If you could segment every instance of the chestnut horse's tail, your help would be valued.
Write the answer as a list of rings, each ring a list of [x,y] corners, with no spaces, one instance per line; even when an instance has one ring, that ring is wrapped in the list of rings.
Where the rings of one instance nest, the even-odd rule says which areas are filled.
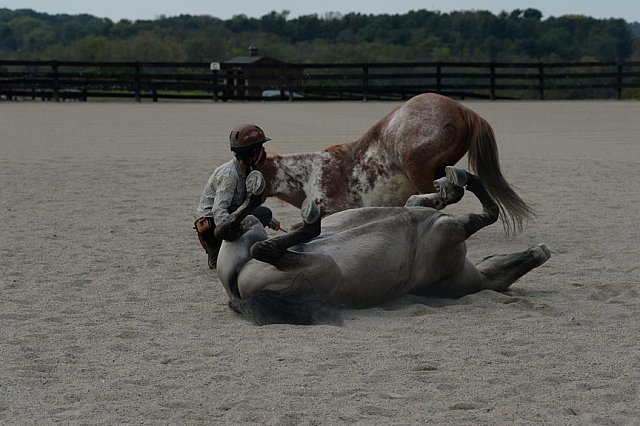
[[[469,134],[468,164],[471,170],[475,171],[500,208],[500,216],[507,234],[522,230],[523,222],[534,214],[532,210],[517,194],[504,178],[501,171],[497,146],[493,130],[488,122],[471,110],[466,108],[460,108]]]

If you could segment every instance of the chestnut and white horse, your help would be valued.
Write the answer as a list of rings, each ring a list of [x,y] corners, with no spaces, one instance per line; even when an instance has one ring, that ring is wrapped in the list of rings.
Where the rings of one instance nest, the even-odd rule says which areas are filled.
[[[309,198],[303,202],[301,211],[304,225],[286,234],[269,238],[262,224],[248,213],[262,198],[259,172],[254,171],[247,178],[247,198],[243,205],[215,230],[216,236],[224,240],[218,258],[218,274],[229,298],[230,307],[258,324],[279,323],[307,324],[340,322],[339,307],[356,308],[369,307],[405,295],[458,297],[485,289],[504,291],[521,276],[546,262],[551,252],[542,244],[517,253],[492,256],[475,265],[466,257],[466,240],[476,232],[498,219],[499,209],[479,178],[462,169],[450,167],[446,169],[446,177],[435,182],[440,192],[411,196],[404,207],[366,207],[347,210],[322,218],[315,202]],[[454,215],[443,214],[440,209],[463,198],[464,186],[480,200],[483,212]]]
[[[259,168],[267,182],[266,196],[276,197],[299,208],[306,198],[314,199],[324,215],[356,207],[383,206],[402,206],[410,195],[428,193],[434,190],[432,182],[443,175],[445,166],[454,164],[468,152],[469,169],[476,172],[499,207],[507,232],[522,228],[522,222],[533,213],[525,202],[517,195],[502,175],[494,133],[490,125],[475,112],[449,98],[436,94],[428,93],[416,96],[389,113],[354,142],[331,146],[319,152],[281,155],[270,153]]]

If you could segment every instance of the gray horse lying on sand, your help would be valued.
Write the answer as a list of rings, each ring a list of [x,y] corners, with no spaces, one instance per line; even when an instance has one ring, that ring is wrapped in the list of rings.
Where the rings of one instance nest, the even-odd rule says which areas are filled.
[[[260,203],[265,184],[260,172],[252,172],[247,178],[247,200],[225,223],[215,229],[216,236],[224,239],[218,259],[218,274],[229,298],[229,307],[258,324],[281,323],[301,324],[340,323],[340,308],[366,308],[406,295],[431,296],[456,298],[485,289],[504,291],[519,278],[548,260],[551,252],[542,244],[517,253],[490,256],[476,265],[466,258],[466,240],[477,231],[497,221],[500,210],[478,177],[460,168],[446,167],[446,177],[433,182],[437,192],[411,196],[404,207],[365,207],[342,211],[322,218],[315,202],[307,198],[300,209],[304,225],[294,231],[270,238],[261,223],[248,213],[255,203]],[[466,188],[478,198],[482,206],[482,213],[451,215],[440,212],[446,205],[460,201]]]

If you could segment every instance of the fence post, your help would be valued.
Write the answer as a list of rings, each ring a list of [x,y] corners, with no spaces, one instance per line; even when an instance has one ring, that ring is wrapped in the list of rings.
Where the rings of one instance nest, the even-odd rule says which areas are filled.
[[[212,98],[214,102],[218,102],[218,71],[221,67],[219,62],[210,62],[210,66],[209,67],[211,72],[212,84]]]
[[[218,102],[218,73],[217,69],[213,69],[212,72],[212,82],[213,100],[214,102]]]
[[[140,62],[135,62],[134,82],[135,100],[137,102],[141,102],[141,67]]]
[[[496,67],[494,62],[490,62],[490,99],[495,101],[496,97]]]
[[[618,61],[617,64],[617,96],[618,100],[622,99],[623,81],[623,65],[622,61]]]
[[[367,63],[363,64],[363,85],[362,83],[363,89],[363,102],[367,102],[368,98],[368,77],[369,73],[368,72],[369,68]]]
[[[293,102],[294,98],[293,79],[291,74],[287,68],[286,82],[288,94],[288,100],[289,102]]]
[[[53,60],[51,65],[52,69],[53,91],[53,99],[55,102],[59,102],[59,64],[57,60]]]
[[[440,62],[439,61],[436,65],[436,92],[441,94],[442,90],[442,66]]]
[[[545,63],[541,62],[538,64],[539,72],[538,78],[539,80],[539,88],[540,100],[544,100],[544,64]]]

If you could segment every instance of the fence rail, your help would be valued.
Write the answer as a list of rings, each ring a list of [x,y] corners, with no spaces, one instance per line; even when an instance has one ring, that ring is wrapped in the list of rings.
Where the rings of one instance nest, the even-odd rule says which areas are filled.
[[[0,99],[78,100],[85,101],[92,98],[123,98],[137,101],[169,99],[207,100],[217,101],[273,99],[296,100],[387,100],[406,99],[419,93],[434,92],[461,98],[510,99],[640,98],[640,62],[523,63],[448,63],[444,62],[410,63],[296,64],[289,63],[267,64],[185,63],[42,61],[0,61]]]

